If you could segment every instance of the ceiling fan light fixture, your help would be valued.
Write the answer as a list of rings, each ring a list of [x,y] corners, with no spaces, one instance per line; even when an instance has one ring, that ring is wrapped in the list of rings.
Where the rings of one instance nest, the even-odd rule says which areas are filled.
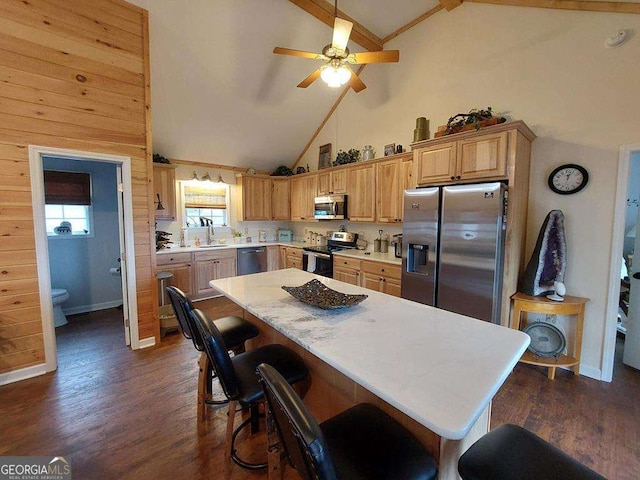
[[[322,79],[329,87],[338,88],[347,83],[351,77],[351,71],[347,67],[343,65],[339,66],[327,65],[322,70],[321,75],[320,75]]]

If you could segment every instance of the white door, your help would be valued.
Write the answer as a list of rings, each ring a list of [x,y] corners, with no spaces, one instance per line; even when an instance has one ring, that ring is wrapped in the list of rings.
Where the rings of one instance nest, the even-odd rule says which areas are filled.
[[[640,232],[638,229],[640,218],[640,209],[639,207],[636,222],[636,234],[634,244],[634,255],[631,268],[629,270],[630,292],[627,327],[624,348],[623,359],[623,363],[637,369],[640,369]]]
[[[117,169],[117,182],[118,186],[117,190],[118,206],[119,235],[120,251],[120,270],[122,282],[123,313],[125,337],[126,345],[131,345],[130,324],[128,298],[126,256],[124,219],[123,198],[123,189],[122,166],[118,164]]]

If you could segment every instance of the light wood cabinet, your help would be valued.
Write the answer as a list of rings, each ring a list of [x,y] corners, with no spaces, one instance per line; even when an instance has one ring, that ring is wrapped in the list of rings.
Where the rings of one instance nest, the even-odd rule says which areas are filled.
[[[267,270],[270,271],[277,270],[281,269],[281,261],[280,246],[267,246]]]
[[[290,218],[290,182],[288,178],[272,178],[271,181],[272,192],[271,197],[271,219],[274,220],[288,221]]]
[[[398,297],[401,296],[401,266],[380,262],[366,261],[362,261],[361,274],[361,282],[360,286]]]
[[[317,190],[317,174],[303,175],[296,177],[290,179],[291,211],[290,221],[310,221],[314,219],[314,200]]]
[[[184,292],[187,296],[194,295],[193,282],[193,271],[192,258],[190,253],[179,253],[175,254],[165,254],[157,256],[157,272],[169,272],[174,275],[166,284],[175,286]]]
[[[196,290],[194,293],[194,298],[209,296],[217,291],[209,286],[209,281],[236,276],[237,272],[236,267],[236,262],[237,253],[236,249],[223,250],[194,253],[195,275],[195,282]]]
[[[322,195],[337,194],[343,194],[347,192],[347,174],[348,170],[345,168],[341,168],[341,169],[324,172],[317,174],[318,196]]]
[[[281,265],[283,265],[283,268],[296,268],[301,269],[303,268],[302,253],[302,248],[297,247],[285,246],[280,246],[281,260]]]
[[[376,163],[376,222],[383,223],[400,223],[402,220],[404,182],[403,171],[403,162],[399,159],[395,159]]]
[[[375,222],[375,197],[376,187],[375,164],[366,164],[349,168],[347,177],[348,179],[347,189],[348,199],[348,216],[349,221],[358,222]]]
[[[355,285],[360,286],[360,280],[361,260],[337,256],[333,256],[333,278],[343,282]]]
[[[175,171],[176,165],[153,163],[153,184],[155,212],[155,218],[162,220],[175,220],[176,215]],[[159,200],[164,208],[164,210],[157,210]]]
[[[502,131],[494,133],[479,135],[459,140],[421,147],[414,150],[414,160],[416,171],[416,179],[418,185],[458,182],[466,182],[481,179],[506,179],[508,132]]]
[[[242,221],[260,221],[271,220],[272,215],[271,208],[272,188],[271,179],[267,177],[249,176],[251,175],[243,176],[237,176],[237,183],[240,197],[238,203],[238,219]]]

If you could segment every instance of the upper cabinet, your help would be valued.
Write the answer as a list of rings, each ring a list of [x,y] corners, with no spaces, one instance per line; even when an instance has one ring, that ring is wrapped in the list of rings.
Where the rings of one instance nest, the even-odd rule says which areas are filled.
[[[157,163],[153,163],[153,185],[155,212],[155,218],[162,220],[175,220],[176,216],[175,172],[176,165]],[[157,208],[162,206],[162,209]]]
[[[238,204],[238,220],[246,221],[289,220],[289,207],[290,203],[289,192],[289,180],[286,178],[275,178],[263,176],[243,175],[237,175],[237,184],[239,189]]]
[[[507,179],[507,155],[508,131],[502,131],[494,133],[480,135],[476,134],[469,138],[464,138],[457,141],[448,141],[432,144],[425,142],[423,146],[414,147],[414,160],[416,175],[416,182],[420,185],[459,182],[467,182],[479,179]]]
[[[348,173],[347,177],[348,181],[347,186],[348,201],[347,208],[348,216],[350,221],[375,222],[375,197],[376,187],[375,164],[363,163],[347,169]]]
[[[376,164],[376,221],[382,223],[398,223],[402,221],[404,181],[402,167],[402,162],[399,158],[393,160],[383,161]]]
[[[346,187],[348,170],[345,168],[341,168],[336,170],[325,171],[317,174],[317,182],[318,188],[317,192],[319,196],[333,194],[345,194],[347,191]]]
[[[317,190],[317,174],[306,174],[293,177],[290,178],[291,213],[290,218],[293,221],[310,221],[314,220],[314,200]]]

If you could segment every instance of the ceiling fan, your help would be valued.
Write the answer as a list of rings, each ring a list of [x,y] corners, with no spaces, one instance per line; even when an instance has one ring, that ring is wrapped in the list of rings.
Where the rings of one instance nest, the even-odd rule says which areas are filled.
[[[367,87],[352,69],[350,65],[377,63],[399,62],[399,50],[394,50],[356,53],[349,53],[347,45],[353,26],[352,22],[337,17],[337,0],[334,9],[334,26],[332,43],[324,47],[321,54],[279,47],[274,48],[273,53],[322,60],[326,64],[318,68],[296,86],[300,88],[305,88],[312,84],[319,76],[331,87],[339,87],[347,83],[356,93],[361,91]]]

